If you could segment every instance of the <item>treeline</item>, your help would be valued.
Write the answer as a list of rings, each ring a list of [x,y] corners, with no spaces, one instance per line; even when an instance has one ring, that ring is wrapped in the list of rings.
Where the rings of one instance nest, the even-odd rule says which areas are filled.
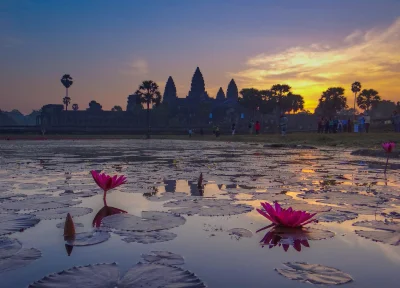
[[[356,113],[356,105],[365,112],[369,112],[372,108],[376,108],[381,104],[385,107],[387,112],[388,107],[394,108],[390,113],[395,109],[400,110],[400,101],[396,103],[382,99],[377,90],[371,89],[362,89],[361,82],[354,82],[351,86],[351,90],[354,95],[353,101],[349,101],[345,95],[345,89],[342,87],[331,87],[321,93],[317,107],[313,113],[323,116],[330,117],[347,110]],[[293,93],[291,87],[286,84],[277,84],[266,90],[260,90],[253,88],[245,88],[240,91],[241,96],[238,102],[243,106],[252,110],[257,110],[265,114],[275,111],[282,113],[296,113],[304,110],[304,99],[301,95]],[[351,103],[353,107],[349,110]]]

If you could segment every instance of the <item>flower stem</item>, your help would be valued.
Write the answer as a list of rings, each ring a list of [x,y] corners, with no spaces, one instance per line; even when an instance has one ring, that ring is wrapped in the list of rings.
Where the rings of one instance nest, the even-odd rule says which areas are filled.
[[[384,174],[386,174],[388,164],[389,156],[388,154],[386,163],[385,167]]]

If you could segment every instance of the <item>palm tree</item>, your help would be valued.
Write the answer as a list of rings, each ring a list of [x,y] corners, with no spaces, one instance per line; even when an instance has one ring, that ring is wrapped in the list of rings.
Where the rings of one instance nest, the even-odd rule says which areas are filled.
[[[143,81],[139,88],[135,93],[137,96],[137,101],[142,104],[146,104],[147,108],[147,127],[148,125],[147,133],[147,137],[149,140],[150,136],[150,103],[153,107],[153,105],[157,106],[160,104],[161,100],[161,94],[158,89],[159,89],[158,85],[154,82],[150,80],[145,80],[147,81]]]
[[[361,90],[362,86],[360,82],[357,81],[353,83],[352,82],[351,89],[355,96],[354,97],[354,120],[355,118],[356,105],[356,101],[357,93],[359,93]]]
[[[79,110],[79,108],[78,104],[73,104],[72,107],[73,111],[75,111]]]
[[[119,112],[123,111],[121,106],[115,105],[117,106],[115,106],[110,110],[113,111]]]
[[[365,89],[358,95],[357,99],[357,103],[358,107],[359,107],[365,111],[369,111],[372,106],[373,105],[377,103],[381,100],[381,97],[377,94],[379,94],[378,91],[377,91],[373,89]]]
[[[68,88],[73,84],[73,80],[71,76],[68,74],[64,74],[61,79],[61,83],[63,84],[66,89],[66,95],[63,100],[63,102],[66,106],[66,111],[67,109],[69,104],[71,99],[68,96]],[[68,104],[66,104],[67,102]]]
[[[63,99],[63,104],[64,104],[66,108],[66,112],[68,109],[68,105],[70,104],[71,100],[71,98],[67,96],[66,95]]]

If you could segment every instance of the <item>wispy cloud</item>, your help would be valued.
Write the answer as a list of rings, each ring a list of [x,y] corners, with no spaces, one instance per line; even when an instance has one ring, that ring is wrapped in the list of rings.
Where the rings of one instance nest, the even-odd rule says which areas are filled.
[[[148,65],[147,61],[144,59],[137,59],[130,63],[131,73],[135,75],[136,76],[143,76],[149,73]]]
[[[400,17],[386,29],[374,29],[367,31],[356,30],[344,38],[342,42],[332,47],[323,43],[314,43],[306,47],[293,47],[277,54],[259,54],[247,60],[247,69],[234,73],[229,73],[239,82],[241,87],[250,86],[261,88],[266,88],[278,82],[284,82],[290,84],[295,91],[305,96],[307,109],[314,107],[321,92],[330,86],[341,86],[348,88],[354,80],[361,81],[364,86],[377,89],[383,97],[390,99],[397,99],[400,92],[398,85],[398,80],[400,76]]]

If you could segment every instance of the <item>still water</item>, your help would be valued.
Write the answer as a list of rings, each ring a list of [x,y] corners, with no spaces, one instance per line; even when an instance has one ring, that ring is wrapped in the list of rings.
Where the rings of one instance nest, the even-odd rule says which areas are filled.
[[[387,177],[383,173],[385,159],[351,156],[351,150],[332,148],[309,150],[263,148],[263,144],[227,143],[159,140],[71,141],[21,141],[0,143],[0,216],[29,214],[40,222],[28,224],[25,219],[20,223],[5,224],[0,222],[0,231],[13,232],[2,237],[17,239],[24,249],[36,248],[41,256],[25,265],[16,265],[13,270],[2,267],[7,259],[0,259],[0,287],[26,287],[48,275],[77,266],[117,262],[120,276],[142,260],[141,255],[154,251],[168,251],[182,256],[186,262],[179,267],[194,273],[207,287],[309,287],[310,284],[288,279],[276,272],[287,262],[306,262],[335,268],[351,276],[353,281],[344,285],[348,287],[398,287],[400,282],[400,237],[399,220],[400,206],[399,190],[400,186],[399,160],[391,159]],[[99,229],[109,232],[110,237],[107,241],[94,245],[73,248],[71,255],[67,255],[62,229],[55,226],[65,221],[65,214],[56,215],[74,207],[87,207],[73,217],[75,223],[81,223],[84,227],[76,227],[77,232],[91,232],[93,218],[103,206],[102,193],[91,178],[90,170],[100,170],[109,174],[124,174],[129,182],[108,193],[107,204],[139,217],[143,211],[178,212],[182,218],[180,224],[160,223],[174,228],[163,229],[171,238],[158,235],[156,243],[139,243],[147,241],[124,241],[124,234],[117,231],[127,230],[123,223]],[[318,211],[319,223],[308,226],[328,234],[323,237],[303,236],[301,245],[295,245],[297,236],[280,234],[269,243],[259,244],[268,231],[255,232],[271,223],[255,210],[263,202],[274,202],[293,207],[305,207]],[[395,228],[385,232],[374,227],[352,226],[363,221],[368,223],[389,222]],[[203,176],[204,190],[199,190],[197,186],[200,172]],[[232,233],[232,228],[241,228],[242,233]]]

